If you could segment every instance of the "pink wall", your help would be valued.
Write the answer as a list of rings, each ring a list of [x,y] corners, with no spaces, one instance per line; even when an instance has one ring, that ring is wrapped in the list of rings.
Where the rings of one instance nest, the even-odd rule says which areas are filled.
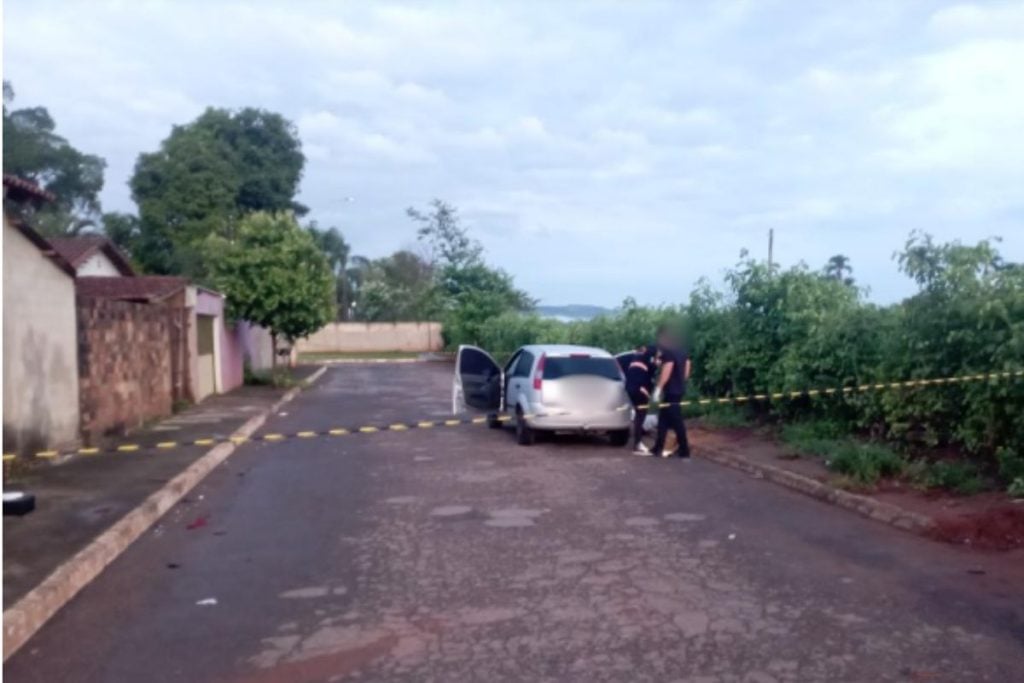
[[[242,385],[244,378],[243,368],[244,360],[244,339],[247,335],[248,324],[244,322],[231,323],[222,317],[221,352],[221,371],[222,391],[226,393]]]
[[[215,292],[196,287],[196,296],[195,313],[201,315],[218,316],[222,316],[224,307],[224,300],[223,296]]]

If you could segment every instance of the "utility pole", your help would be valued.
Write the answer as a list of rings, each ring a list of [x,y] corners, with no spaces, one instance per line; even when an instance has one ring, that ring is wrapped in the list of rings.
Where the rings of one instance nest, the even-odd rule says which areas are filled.
[[[772,273],[773,261],[773,228],[769,228],[769,233],[768,258],[768,269],[770,275]]]

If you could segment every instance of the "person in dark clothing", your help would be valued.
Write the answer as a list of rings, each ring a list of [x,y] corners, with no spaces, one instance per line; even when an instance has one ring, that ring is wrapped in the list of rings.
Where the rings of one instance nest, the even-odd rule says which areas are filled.
[[[660,402],[657,436],[652,453],[656,457],[668,458],[671,454],[664,451],[666,436],[670,430],[675,433],[678,443],[678,455],[682,458],[689,458],[690,454],[685,425],[680,404],[685,394],[686,384],[691,372],[691,363],[686,353],[676,339],[666,328],[661,328],[658,335],[658,355],[661,369],[657,385],[652,398]]]
[[[639,347],[635,350],[625,370],[626,387],[634,412],[633,429],[634,453],[638,455],[650,455],[649,451],[642,441],[644,421],[647,415],[653,381],[654,356],[655,344],[647,344]]]

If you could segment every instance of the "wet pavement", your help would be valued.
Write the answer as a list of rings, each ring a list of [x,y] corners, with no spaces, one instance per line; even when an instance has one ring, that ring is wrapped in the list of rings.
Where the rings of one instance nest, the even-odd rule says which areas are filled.
[[[325,681],[669,681],[763,683],[774,681],[1010,681],[1019,678],[1024,660],[1024,574],[1003,556],[977,554],[906,534],[711,463],[638,459],[597,439],[563,437],[524,449],[507,432],[464,426],[245,445],[64,609],[4,667],[5,681],[205,681],[231,683],[311,683]],[[267,425],[267,431],[289,432],[443,417],[451,406],[448,365],[337,366]]]

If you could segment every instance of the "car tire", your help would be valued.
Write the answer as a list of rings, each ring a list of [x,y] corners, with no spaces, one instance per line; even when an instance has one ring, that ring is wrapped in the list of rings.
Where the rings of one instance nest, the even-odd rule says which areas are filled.
[[[536,434],[534,430],[527,424],[524,416],[522,410],[517,408],[516,415],[516,439],[518,444],[524,446],[530,446],[535,442]]]
[[[501,429],[503,425],[502,421],[499,418],[499,414],[488,414],[487,419],[487,424],[490,429]]]
[[[3,516],[22,516],[35,510],[35,495],[19,491],[3,492]]]
[[[623,447],[628,444],[630,436],[630,430],[617,430],[609,433],[610,443],[615,447]]]

